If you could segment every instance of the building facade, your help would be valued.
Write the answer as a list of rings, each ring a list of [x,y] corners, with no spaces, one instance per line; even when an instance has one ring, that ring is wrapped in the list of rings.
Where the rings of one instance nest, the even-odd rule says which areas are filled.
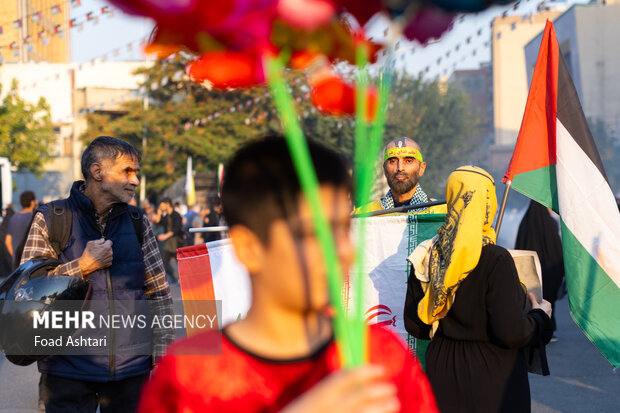
[[[146,62],[95,62],[93,63],[23,63],[4,64],[0,73],[3,94],[8,92],[12,79],[20,79],[18,94],[27,101],[35,103],[43,96],[50,106],[55,136],[55,144],[49,148],[49,155],[53,158],[45,166],[45,171],[39,179],[29,172],[19,172],[12,174],[16,190],[13,195],[14,200],[18,199],[21,192],[25,190],[34,190],[40,200],[67,197],[72,181],[82,179],[80,161],[83,145],[80,138],[87,129],[86,113],[117,113],[123,111],[123,103],[129,100],[142,99],[139,88],[144,79],[143,75],[134,75],[136,69],[146,66]]]
[[[567,7],[561,5],[560,8],[544,9],[535,14],[519,16],[498,17],[493,20],[492,39],[493,107],[494,142],[491,148],[491,169],[496,172],[506,169],[512,155],[520,127],[529,89],[528,84],[524,51],[524,46],[542,31],[548,19],[553,19],[560,15]]]
[[[2,0],[0,7],[0,63],[19,62],[23,63],[34,62],[45,62],[66,63],[71,60],[71,55],[69,21],[70,17],[69,1],[61,0]]]
[[[493,125],[493,79],[491,65],[488,63],[483,63],[478,69],[462,70],[455,70],[450,77],[449,82],[458,84],[462,89],[470,98],[470,106],[473,112],[479,117],[480,122],[475,135],[471,138],[476,148],[470,163],[485,167],[488,167],[489,158],[489,148],[493,143],[494,130]]]
[[[620,135],[620,82],[618,78],[620,70],[620,0],[607,0],[585,5],[574,5],[553,20],[554,27],[562,56],[566,62],[582,104],[585,115],[591,123],[602,121],[609,133],[616,136]],[[542,38],[542,32],[524,46],[528,81],[531,80]]]

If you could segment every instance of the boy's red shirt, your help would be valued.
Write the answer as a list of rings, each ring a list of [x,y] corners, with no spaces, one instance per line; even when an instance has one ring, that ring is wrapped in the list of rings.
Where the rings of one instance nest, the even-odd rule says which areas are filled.
[[[138,413],[188,412],[224,412],[228,413],[277,412],[340,366],[336,346],[333,340],[313,354],[302,359],[286,360],[270,360],[252,354],[240,348],[223,334],[221,355],[172,355],[165,356],[143,391]],[[370,363],[385,366],[389,380],[397,386],[402,412],[438,412],[430,385],[419,364],[401,340],[392,332],[377,326],[371,326],[369,335]],[[182,341],[174,345],[171,352],[179,354],[181,346],[193,347],[205,339],[206,332]]]

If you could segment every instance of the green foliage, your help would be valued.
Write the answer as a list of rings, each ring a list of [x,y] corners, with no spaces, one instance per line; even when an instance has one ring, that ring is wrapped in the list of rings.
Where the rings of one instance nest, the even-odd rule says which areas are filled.
[[[385,135],[386,142],[397,137],[408,137],[415,140],[420,145],[424,159],[427,165],[425,174],[421,179],[421,184],[427,194],[440,199],[445,199],[445,183],[450,172],[460,165],[471,162],[471,154],[474,148],[472,138],[480,122],[479,118],[470,108],[469,98],[457,85],[434,82],[427,83],[420,79],[402,77],[397,82],[389,109]]]
[[[54,138],[49,105],[42,97],[35,105],[28,103],[17,94],[18,84],[14,79],[10,90],[0,104],[0,156],[8,158],[12,164],[20,170],[27,170],[32,172],[39,177],[44,164],[49,159],[48,148],[53,142]]]
[[[141,167],[146,177],[148,196],[162,191],[184,175],[187,156],[192,154],[195,171],[214,170],[219,162],[226,162],[235,151],[248,140],[269,133],[282,133],[281,123],[275,112],[270,93],[266,86],[248,89],[221,91],[191,82],[185,74],[186,56],[178,54],[139,71],[146,78],[142,88],[148,96],[148,106],[145,110],[144,101],[134,101],[125,104],[126,113],[119,116],[92,114],[88,115],[89,128],[82,138],[86,143],[95,136],[104,134],[124,139],[141,148],[142,134],[146,134],[147,142]],[[446,181],[444,172],[458,166],[454,156],[460,159],[464,152],[461,145],[471,133],[475,120],[468,108],[468,101],[461,92],[449,88],[447,93],[441,93],[438,83],[426,84],[419,80],[404,78],[399,81],[399,90],[392,95],[393,106],[389,112],[386,139],[396,136],[409,136],[418,140],[429,163],[429,176],[424,177],[424,189],[437,187],[440,180]],[[353,159],[354,118],[323,116],[310,103],[310,89],[303,74],[299,72],[287,71],[285,75],[297,105],[297,111],[306,137],[318,140],[341,152],[349,159]],[[437,195],[440,190],[430,192]]]
[[[184,175],[187,156],[193,155],[193,166],[196,171],[214,170],[220,162],[226,162],[243,143],[258,136],[273,132],[282,133],[267,86],[248,89],[221,91],[191,82],[185,75],[186,59],[180,54],[147,68],[141,69],[137,72],[146,76],[143,86],[148,94],[148,106],[146,110],[143,100],[125,103],[126,113],[120,116],[106,115],[94,113],[88,115],[88,129],[81,137],[85,144],[97,135],[109,135],[129,141],[138,148],[142,147],[142,134],[146,134],[146,141],[141,168],[147,179],[147,192],[149,196],[162,191]],[[296,99],[305,132],[308,137],[320,140],[333,147],[348,151],[352,148],[352,126],[337,119],[319,115],[309,102],[309,89],[298,73],[287,72],[286,76]]]

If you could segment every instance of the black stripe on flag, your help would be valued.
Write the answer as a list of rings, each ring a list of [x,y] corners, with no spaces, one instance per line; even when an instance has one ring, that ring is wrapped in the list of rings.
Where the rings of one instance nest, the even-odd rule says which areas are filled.
[[[559,55],[558,76],[558,88],[557,117],[575,141],[598,169],[609,185],[609,183],[600,156],[589,128],[575,87],[571,77],[566,63],[562,55]]]

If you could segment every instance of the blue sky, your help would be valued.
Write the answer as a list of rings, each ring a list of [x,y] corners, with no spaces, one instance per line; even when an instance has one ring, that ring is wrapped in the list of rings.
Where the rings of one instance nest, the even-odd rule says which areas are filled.
[[[110,4],[106,1],[100,0],[82,0],[80,6],[71,9],[71,16],[77,18],[77,23],[84,22],[83,30],[76,28],[71,29],[72,61],[79,62],[87,62],[95,59],[99,59],[106,55],[108,60],[143,60],[144,56],[136,45],[140,39],[149,35],[154,24],[152,20],[130,16],[115,10],[113,17],[101,14],[101,8]],[[85,22],[85,14],[92,11],[99,19],[97,25],[93,22]],[[133,43],[131,52],[127,50],[127,44]],[[119,51],[118,56],[114,56],[115,49]]]

